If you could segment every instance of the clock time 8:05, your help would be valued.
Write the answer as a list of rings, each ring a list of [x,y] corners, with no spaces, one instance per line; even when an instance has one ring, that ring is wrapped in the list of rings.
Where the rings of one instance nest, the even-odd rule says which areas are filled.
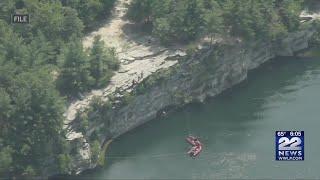
[[[301,131],[290,131],[290,136],[301,136]]]

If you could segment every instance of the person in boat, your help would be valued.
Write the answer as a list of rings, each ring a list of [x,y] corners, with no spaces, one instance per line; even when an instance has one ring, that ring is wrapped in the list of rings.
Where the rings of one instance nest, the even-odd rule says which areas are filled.
[[[187,140],[190,144],[194,146],[199,145],[201,144],[199,140],[196,138],[192,136],[189,136],[187,139]]]
[[[186,153],[189,154],[193,153],[196,149],[197,147],[196,146],[192,146],[191,149]]]
[[[194,143],[194,139],[196,139],[192,136],[188,136],[186,139],[187,142],[194,146],[195,144]]]
[[[202,145],[200,141],[197,138],[190,136],[187,139],[187,141],[192,145],[191,149],[187,152],[190,156],[194,157],[198,155],[202,150]]]
[[[188,154],[192,157],[197,157],[195,156],[199,155],[200,151],[201,153],[202,147],[200,146],[193,146],[188,152]]]
[[[201,145],[200,141],[196,138],[194,139],[194,143],[196,146],[200,146]]]

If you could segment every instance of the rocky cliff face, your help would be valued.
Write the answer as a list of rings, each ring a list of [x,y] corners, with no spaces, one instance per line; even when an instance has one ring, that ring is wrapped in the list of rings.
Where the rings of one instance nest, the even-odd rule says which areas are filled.
[[[314,32],[310,29],[290,34],[287,38],[277,44],[269,42],[240,43],[232,45],[225,45],[202,49],[195,55],[187,59],[180,60],[178,64],[172,67],[174,69],[167,78],[149,88],[146,93],[136,96],[132,102],[126,106],[119,109],[112,113],[112,115],[108,130],[108,137],[116,137],[139,125],[156,117],[159,111],[169,106],[178,106],[195,101],[203,102],[205,98],[214,96],[246,79],[249,70],[253,69],[276,56],[291,56],[296,52],[308,47],[308,41]]]
[[[214,96],[246,79],[249,70],[253,69],[276,56],[291,56],[296,52],[308,47],[308,42],[315,31],[312,27],[290,34],[285,38],[277,43],[273,42],[238,42],[230,45],[216,45],[201,49],[195,54],[186,58],[180,59],[178,63],[170,67],[164,71],[156,72],[144,81],[154,77],[160,76],[154,83],[150,84],[144,92],[136,93],[127,104],[116,108],[107,109],[102,118],[94,118],[98,114],[93,112],[90,116],[89,127],[84,136],[80,136],[72,140],[71,143],[75,152],[72,153],[72,169],[77,172],[94,167],[96,163],[92,161],[92,151],[90,146],[92,139],[92,135],[95,134],[95,139],[102,144],[107,139],[114,138],[146,122],[155,118],[160,112],[168,107],[177,106],[181,106],[187,103],[198,101],[203,102],[205,98]],[[80,120],[76,119],[71,128],[75,129],[81,124]]]

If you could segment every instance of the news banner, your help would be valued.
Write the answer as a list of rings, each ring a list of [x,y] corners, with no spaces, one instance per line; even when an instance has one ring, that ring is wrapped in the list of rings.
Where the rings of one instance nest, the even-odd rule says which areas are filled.
[[[278,161],[303,161],[304,159],[304,131],[276,131],[275,134],[275,159]]]

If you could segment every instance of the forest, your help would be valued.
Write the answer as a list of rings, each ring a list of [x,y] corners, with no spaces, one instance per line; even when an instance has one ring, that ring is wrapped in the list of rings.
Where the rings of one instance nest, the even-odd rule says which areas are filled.
[[[55,164],[62,173],[68,170],[69,155],[67,154],[68,146],[65,140],[65,133],[63,129],[63,115],[67,102],[70,98],[79,96],[81,93],[107,84],[114,70],[118,69],[118,62],[114,50],[106,48],[100,37],[96,37],[91,49],[85,50],[82,45],[81,39],[86,30],[95,26],[92,22],[102,17],[107,18],[115,0],[77,0],[73,1],[29,0],[6,0],[0,2],[0,113],[0,177],[11,175],[32,176],[42,174],[49,164]],[[32,22],[28,24],[10,24],[10,16],[15,13],[27,13],[32,15]]]
[[[70,99],[80,97],[84,93],[94,89],[106,86],[114,72],[120,67],[115,50],[106,46],[99,36],[95,37],[93,44],[90,49],[85,49],[82,44],[82,39],[85,33],[89,32],[110,16],[110,12],[116,0],[1,0],[0,5],[0,162],[0,176],[33,176],[41,174],[46,171],[49,164],[55,164],[61,173],[68,172],[70,167],[69,146],[65,139],[65,133],[63,129],[63,114]],[[198,38],[207,37],[237,37],[252,41],[258,39],[276,40],[299,28],[299,15],[304,4],[304,0],[248,0],[244,1],[226,0],[133,0],[129,7],[127,17],[133,22],[150,26],[152,35],[157,38],[164,44],[170,44],[176,42],[190,43]],[[10,16],[15,13],[27,13],[32,15],[31,24],[10,24]]]
[[[207,36],[211,37],[215,36],[222,37],[228,36],[239,37],[249,40],[257,39],[268,39],[275,40],[289,32],[296,30],[299,26],[299,15],[303,6],[304,1],[300,0],[291,1],[293,0],[247,0],[243,1],[227,0],[197,0],[185,1],[165,0],[161,1],[153,0],[133,0],[128,12],[128,18],[135,22],[149,24],[152,26],[152,34],[160,39],[164,43],[169,43],[179,41],[186,42],[194,40],[198,38]]]

